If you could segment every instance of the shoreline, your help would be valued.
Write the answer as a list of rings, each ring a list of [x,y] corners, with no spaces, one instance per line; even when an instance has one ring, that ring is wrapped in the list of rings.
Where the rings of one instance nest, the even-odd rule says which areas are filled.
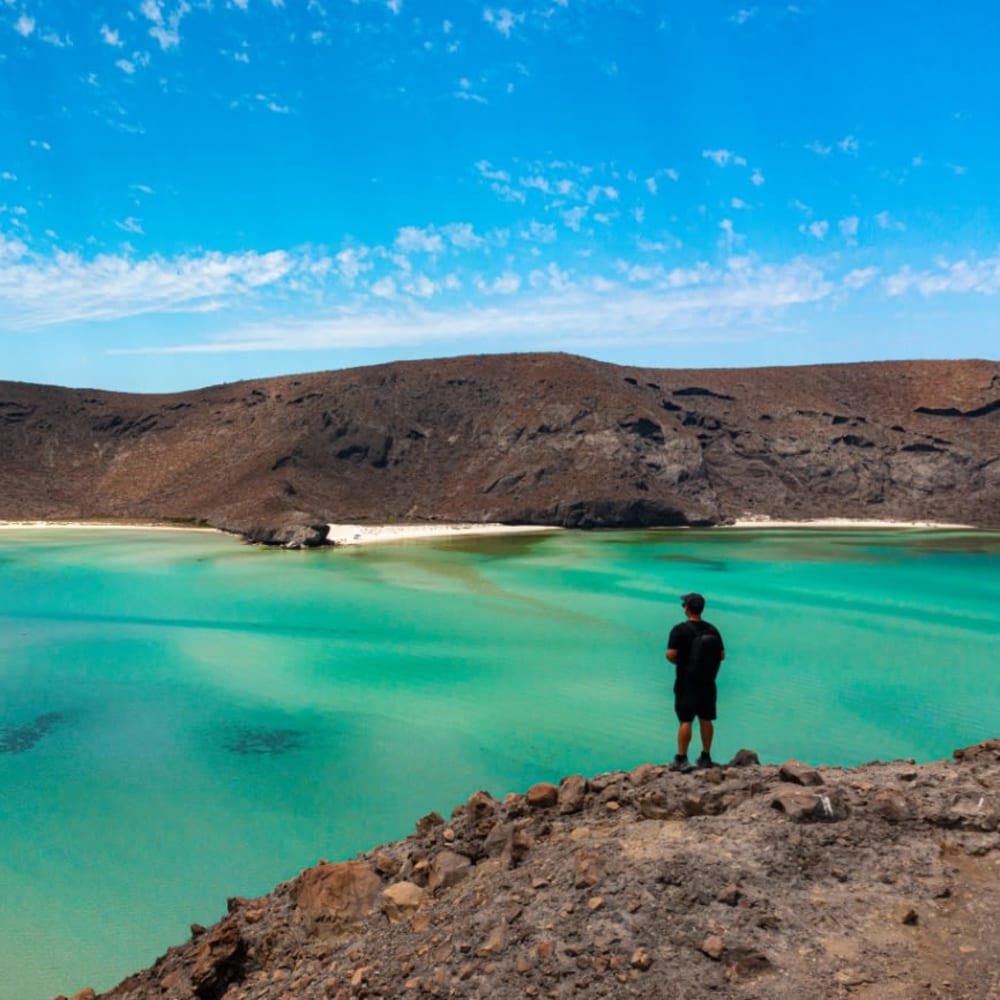
[[[496,522],[433,522],[404,524],[336,522],[328,524],[329,532],[325,547],[353,547],[413,541],[462,537],[483,537],[522,534],[552,533],[568,530],[558,525],[513,525]],[[915,531],[920,530],[990,530],[966,524],[922,520],[906,521],[833,517],[797,520],[775,519],[764,515],[739,518],[730,523],[713,526],[715,530],[852,530],[856,531],[885,530]],[[166,523],[153,521],[103,521],[59,520],[0,520],[0,531],[8,530],[83,529],[117,531],[137,530],[150,531],[171,531],[232,534],[210,526]],[[606,530],[678,530],[672,526],[646,529],[623,528]]]
[[[159,521],[124,521],[120,522],[104,521],[56,520],[52,521],[40,520],[0,520],[0,530],[40,530],[54,528],[113,530],[189,531],[225,533],[219,529],[209,526],[164,523]]]

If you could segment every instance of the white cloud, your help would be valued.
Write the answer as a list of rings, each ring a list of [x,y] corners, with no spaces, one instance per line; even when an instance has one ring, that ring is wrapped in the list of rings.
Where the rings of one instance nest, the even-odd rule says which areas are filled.
[[[284,104],[279,103],[276,99],[268,95],[259,93],[255,95],[255,99],[271,112],[284,115],[289,114],[291,110],[289,106]]]
[[[191,11],[191,5],[184,0],[179,0],[175,8],[168,13],[164,15],[165,0],[144,0],[140,6],[140,12],[153,24],[149,29],[149,35],[159,42],[161,50],[166,50],[178,46],[180,42],[179,25],[184,16]]]
[[[37,148],[46,151],[50,151],[52,148],[50,143],[45,140],[31,139],[28,144],[33,148]]]
[[[730,203],[730,207],[737,210],[749,208],[749,204],[739,197],[732,197]]]
[[[483,19],[486,23],[490,24],[506,38],[510,38],[511,33],[515,26],[525,21],[526,14],[522,13],[516,13],[506,8],[495,10],[491,8],[486,8],[483,13]]]
[[[879,228],[883,230],[900,232],[905,231],[906,227],[904,223],[893,218],[888,211],[884,210],[876,214],[875,220]]]
[[[524,187],[541,191],[543,193],[549,193],[551,189],[549,181],[544,177],[538,176],[519,177],[519,183]]]
[[[828,156],[833,152],[833,147],[829,145],[826,145],[817,140],[808,143],[805,148],[810,151],[824,157]]]
[[[557,238],[557,230],[554,225],[542,223],[535,220],[532,220],[527,227],[520,231],[521,238],[532,242],[543,243],[553,243]]]
[[[481,279],[476,282],[477,288],[483,293],[489,295],[511,295],[520,289],[522,282],[521,276],[511,271],[506,271],[491,282]]]
[[[9,171],[0,172],[0,180],[5,181],[17,181],[17,176],[13,173]]]
[[[647,177],[645,180],[645,184],[650,194],[656,195],[658,190],[657,182],[655,177]]]
[[[719,224],[719,228],[722,232],[718,242],[719,246],[728,252],[732,252],[735,245],[739,238],[735,231],[733,223],[731,219],[725,218]]]
[[[475,162],[474,166],[481,176],[489,180],[506,183],[511,182],[511,175],[504,170],[494,168],[490,162],[485,160]]]
[[[366,259],[370,253],[366,246],[357,248],[346,248],[335,255],[337,269],[344,283],[350,286],[354,285],[359,275],[372,269],[373,264]]]
[[[586,197],[588,204],[593,205],[602,197],[612,201],[617,201],[619,197],[619,192],[614,187],[603,185],[594,185],[589,188]]]
[[[842,279],[842,285],[851,290],[858,290],[868,285],[876,278],[879,273],[879,268],[873,267],[854,269],[848,272]]]
[[[677,182],[680,176],[679,172],[673,168],[669,168],[664,171],[664,174],[672,181]]]
[[[412,278],[403,284],[403,291],[410,295],[418,298],[425,299],[432,297],[438,290],[438,286],[425,275],[421,274]]]
[[[967,166],[956,164],[950,162],[945,164],[948,169],[956,176],[961,176],[967,174]]]
[[[128,75],[131,75],[135,73],[136,69],[135,63],[132,61],[124,58],[115,61],[115,66]]]
[[[766,182],[763,174],[759,168],[754,168],[751,177],[751,181],[754,186],[761,186]]]
[[[108,25],[104,24],[100,29],[101,36],[104,42],[110,46],[115,47],[121,47],[125,44],[121,39],[118,31],[111,29]]]
[[[402,0],[387,0],[386,6],[394,15],[398,15],[400,13],[402,6]]]
[[[824,240],[829,230],[829,223],[825,220],[818,220],[809,224],[808,231],[812,236],[819,240]]]
[[[838,221],[838,228],[842,236],[850,242],[854,242],[858,233],[859,227],[859,218],[856,216],[848,216]]]
[[[859,149],[859,141],[852,135],[847,135],[836,143],[838,149],[842,152],[849,155],[856,155]]]
[[[473,90],[473,84],[470,79],[463,77],[458,82],[459,89],[453,92],[454,96],[459,99],[484,104],[488,103],[487,99]]]
[[[580,232],[582,227],[582,222],[589,210],[587,206],[577,206],[572,209],[567,210],[561,213],[561,217],[565,225],[573,231]]]
[[[218,309],[222,303],[254,297],[294,280],[309,276],[318,261],[310,256],[283,251],[225,254],[217,251],[168,258],[155,256],[135,261],[131,256],[103,254],[88,258],[76,252],[59,251],[47,257],[33,252],[23,244],[7,241],[0,244],[6,250],[0,256],[0,302],[4,303],[4,324],[10,329],[27,329],[82,320],[109,320],[152,313],[193,312]]]
[[[834,296],[838,287],[816,266],[800,259],[780,266],[764,265],[746,258],[733,258],[726,268],[699,268],[650,276],[650,284],[626,289],[600,274],[573,285],[562,271],[548,269],[549,289],[540,275],[535,274],[536,292],[526,290],[516,274],[504,275],[492,282],[480,279],[491,293],[489,306],[431,309],[410,300],[398,300],[393,284],[380,289],[389,302],[360,314],[353,306],[318,319],[274,321],[239,327],[202,342],[113,352],[135,354],[225,353],[259,351],[418,347],[429,354],[443,343],[481,339],[487,345],[502,337],[511,349],[592,351],[595,344],[633,340],[668,345],[697,335],[701,343],[731,340],[733,327],[741,322],[758,324],[779,318],[786,310]]]
[[[391,276],[387,276],[374,283],[371,287],[371,293],[380,298],[387,299],[393,299],[397,298],[397,287],[394,280]]]
[[[739,9],[736,13],[730,16],[729,21],[734,24],[741,25],[745,24],[751,20],[757,15],[758,11],[757,7]]]
[[[140,221],[134,217],[130,216],[123,220],[114,222],[116,226],[124,231],[140,235],[144,234]]]
[[[41,35],[42,42],[57,48],[67,48],[73,45],[68,35],[62,36],[56,32],[50,30]]]
[[[486,245],[486,240],[475,233],[473,225],[468,223],[451,223],[441,227],[441,231],[454,247],[465,250],[472,250]]]
[[[702,156],[711,160],[719,167],[725,167],[730,165],[741,166],[746,166],[747,162],[745,158],[727,149],[719,149],[715,150],[702,150]]]
[[[33,18],[26,14],[21,14],[14,23],[14,30],[25,38],[28,38],[35,30],[36,22]]]
[[[393,244],[395,248],[403,253],[420,252],[434,254],[440,254],[446,249],[441,235],[431,229],[423,229],[412,226],[399,228]]]
[[[960,294],[971,293],[993,295],[1000,293],[1000,255],[981,260],[971,260],[963,259],[952,262],[942,259],[936,260],[937,271],[914,272],[908,267],[901,268],[897,273],[886,278],[884,284],[886,292],[891,296],[897,296],[914,288],[926,297],[943,293]]]

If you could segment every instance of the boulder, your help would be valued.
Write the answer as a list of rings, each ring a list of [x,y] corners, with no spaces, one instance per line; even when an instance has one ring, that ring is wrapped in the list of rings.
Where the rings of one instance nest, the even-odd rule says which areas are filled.
[[[818,786],[824,783],[821,775],[814,769],[799,761],[793,759],[784,763],[779,769],[779,776],[781,780],[803,786]]]
[[[295,908],[299,916],[311,930],[325,936],[349,933],[370,913],[381,886],[381,879],[365,862],[356,860],[334,864],[322,863],[301,873],[295,889]]]
[[[554,784],[543,782],[533,786],[528,790],[526,798],[529,807],[536,808],[549,808],[557,804],[559,796],[559,789]]]
[[[577,774],[565,777],[561,781],[558,791],[558,807],[560,814],[571,814],[579,812],[583,806],[587,789],[587,780],[581,775]]]
[[[468,857],[449,850],[443,850],[436,855],[432,863],[428,881],[428,889],[433,892],[440,888],[446,888],[456,884],[467,876],[471,867],[471,862]]]
[[[896,789],[890,788],[883,788],[878,791],[873,798],[871,804],[872,811],[887,822],[895,824],[908,821],[914,817],[914,809],[906,795]]]
[[[426,897],[426,892],[420,887],[410,881],[402,881],[389,886],[382,894],[381,901],[381,909],[391,924],[399,923],[415,913],[422,904]]]
[[[241,978],[246,958],[246,945],[241,936],[236,919],[231,918],[224,921],[201,939],[194,964],[190,973],[191,985],[198,1000],[216,1000],[224,994],[229,985]]]
[[[816,792],[792,785],[785,785],[778,788],[771,802],[772,807],[783,812],[794,822],[801,823],[824,822],[835,822],[845,819],[850,813],[840,792],[831,788],[821,792]]]

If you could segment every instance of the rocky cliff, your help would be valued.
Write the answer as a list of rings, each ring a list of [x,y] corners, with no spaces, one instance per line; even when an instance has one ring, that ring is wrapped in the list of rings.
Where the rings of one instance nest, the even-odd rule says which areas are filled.
[[[172,395],[133,395],[0,382],[0,518],[88,518],[175,519],[201,522],[267,541],[319,541],[309,527],[335,521],[495,521],[588,527],[714,524],[750,513],[785,518],[829,516],[939,520],[1000,527],[1000,363],[983,361],[874,363],[783,368],[679,370],[620,367],[566,355],[505,355],[394,364],[225,385]]]
[[[917,766],[908,760],[852,769],[815,768],[796,762],[761,767],[752,751],[741,751],[729,765],[679,775],[655,764],[586,778],[576,775],[497,800],[479,791],[445,819],[435,813],[420,819],[412,835],[348,861],[320,862],[261,899],[230,898],[226,915],[212,928],[193,926],[191,939],[103,996],[108,1000],[344,1000],[362,998],[746,998],[773,1000],[960,998],[1000,998],[1000,945],[994,922],[1000,910],[1000,739],[955,752],[954,760]]]

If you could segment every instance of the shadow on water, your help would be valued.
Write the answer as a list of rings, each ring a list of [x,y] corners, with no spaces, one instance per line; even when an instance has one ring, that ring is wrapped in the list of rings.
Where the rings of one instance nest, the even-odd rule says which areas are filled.
[[[0,754],[19,754],[30,750],[44,738],[55,726],[64,721],[65,717],[62,712],[48,712],[36,717],[32,722],[18,726],[9,724],[0,727]]]
[[[305,733],[300,730],[259,726],[241,726],[235,728],[223,739],[222,746],[231,753],[243,755],[278,756],[301,749],[305,741]]]
[[[543,543],[552,538],[554,533],[542,532],[533,532],[524,534],[482,535],[466,537],[457,537],[449,536],[428,542],[431,547],[437,550],[469,554],[486,558],[516,558],[531,554]]]

